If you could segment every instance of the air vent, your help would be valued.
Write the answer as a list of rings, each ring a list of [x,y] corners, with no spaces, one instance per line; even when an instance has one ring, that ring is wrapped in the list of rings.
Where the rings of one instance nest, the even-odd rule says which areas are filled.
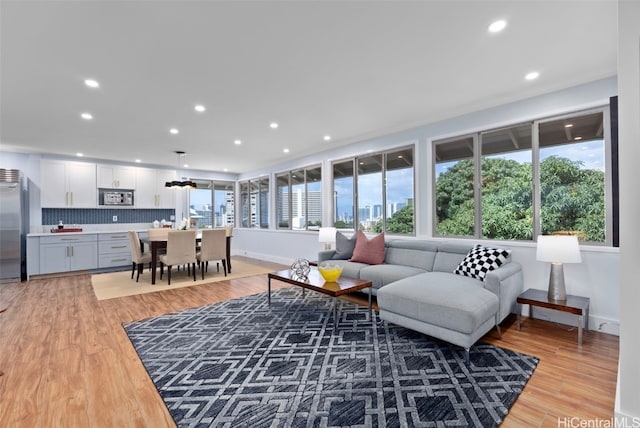
[[[5,182],[16,183],[20,181],[20,175],[21,175],[19,170],[11,169],[0,169],[0,182]]]

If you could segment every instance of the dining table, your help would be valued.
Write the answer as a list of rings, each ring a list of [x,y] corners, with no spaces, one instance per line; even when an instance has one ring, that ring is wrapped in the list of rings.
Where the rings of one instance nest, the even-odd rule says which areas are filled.
[[[157,238],[152,239],[148,237],[142,237],[140,240],[143,252],[146,244],[148,245],[151,253],[151,284],[155,284],[156,280],[156,270],[158,258],[158,250],[165,248],[167,248],[167,239]],[[226,236],[226,258],[227,272],[231,274],[231,259],[230,255],[231,241],[232,236]],[[201,241],[202,232],[198,231],[196,235],[196,240],[195,245]]]

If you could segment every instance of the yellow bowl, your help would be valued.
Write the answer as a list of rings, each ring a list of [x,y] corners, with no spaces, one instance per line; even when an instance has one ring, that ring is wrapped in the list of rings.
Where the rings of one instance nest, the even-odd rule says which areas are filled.
[[[327,266],[319,266],[318,269],[323,278],[328,282],[336,282],[340,276],[342,272],[343,268],[340,266],[331,265]]]

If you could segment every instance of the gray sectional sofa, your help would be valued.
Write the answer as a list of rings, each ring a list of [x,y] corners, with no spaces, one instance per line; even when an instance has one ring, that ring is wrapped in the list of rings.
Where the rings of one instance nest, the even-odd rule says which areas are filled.
[[[457,242],[445,241],[413,240],[394,239],[385,242],[385,264],[371,265],[343,260],[332,259],[336,254],[335,250],[321,251],[318,256],[318,263],[328,260],[343,267],[343,276],[372,280],[373,285],[369,292],[377,296],[380,318],[446,341],[464,348],[466,361],[469,362],[469,350],[472,345],[495,326],[499,328],[498,324],[511,313],[517,310],[516,298],[523,291],[523,277],[520,264],[508,258],[501,266],[488,272],[483,280],[452,273],[473,246]]]

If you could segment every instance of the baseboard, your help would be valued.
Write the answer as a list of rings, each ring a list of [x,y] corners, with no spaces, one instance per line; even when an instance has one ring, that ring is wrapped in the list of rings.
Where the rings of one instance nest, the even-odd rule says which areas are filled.
[[[554,310],[537,307],[534,310],[534,314],[533,318],[554,322],[570,326],[576,327],[577,323],[577,315],[569,314]],[[619,321],[598,316],[589,315],[589,331],[596,331],[618,336],[620,328]],[[528,315],[527,309],[528,305],[523,305],[523,315],[526,316]]]
[[[232,256],[242,256],[257,259],[289,266],[293,263],[294,259],[291,258],[279,257],[273,255],[258,253],[247,251],[242,250],[238,251],[232,251]]]

